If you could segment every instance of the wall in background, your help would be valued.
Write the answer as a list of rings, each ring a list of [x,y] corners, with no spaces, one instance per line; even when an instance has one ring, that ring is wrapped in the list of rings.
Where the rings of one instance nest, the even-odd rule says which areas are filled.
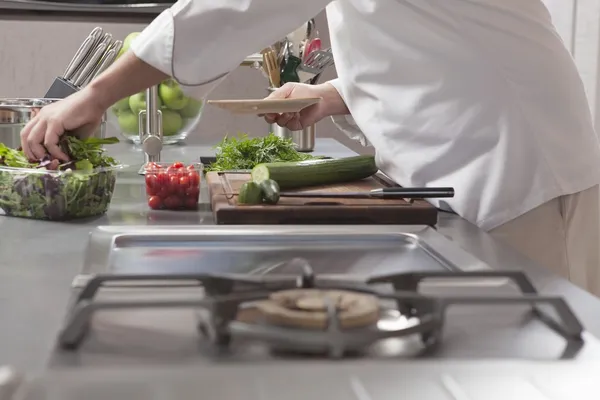
[[[572,53],[583,81],[595,121],[597,131],[600,132],[600,2],[596,0],[543,0],[552,14],[553,20],[558,30],[569,49]]]

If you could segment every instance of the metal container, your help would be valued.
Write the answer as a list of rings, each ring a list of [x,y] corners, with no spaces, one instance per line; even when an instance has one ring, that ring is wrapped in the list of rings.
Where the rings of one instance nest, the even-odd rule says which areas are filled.
[[[57,101],[58,99],[17,98],[16,98],[10,98],[6,99],[0,99],[0,142],[11,148],[18,148],[20,145],[20,133],[23,128],[34,116],[36,111],[45,106]],[[105,138],[106,120],[106,114],[99,127],[96,131],[93,136],[101,138]]]
[[[311,152],[314,150],[316,137],[316,127],[314,124],[302,130],[298,131],[292,131],[287,128],[280,126],[276,124],[269,124],[269,133],[273,133],[277,136],[284,138],[288,138],[292,139],[292,142],[296,145],[296,149],[300,152]]]

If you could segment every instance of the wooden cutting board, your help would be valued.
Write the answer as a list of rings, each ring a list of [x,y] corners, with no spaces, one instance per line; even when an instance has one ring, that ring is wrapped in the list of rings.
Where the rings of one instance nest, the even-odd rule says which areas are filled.
[[[412,224],[434,226],[437,222],[437,209],[425,200],[416,199],[413,203],[399,199],[388,200],[376,199],[339,199],[282,197],[277,205],[240,205],[237,201],[237,194],[242,185],[250,179],[250,173],[222,172],[207,172],[206,181],[208,185],[213,213],[217,224],[233,224],[237,225],[250,224]],[[373,189],[394,185],[381,176],[377,175],[370,178],[352,183],[306,188],[296,192],[367,192]]]

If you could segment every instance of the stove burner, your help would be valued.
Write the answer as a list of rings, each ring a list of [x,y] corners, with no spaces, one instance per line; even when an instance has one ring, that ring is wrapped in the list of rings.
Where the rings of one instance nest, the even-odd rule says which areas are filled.
[[[262,317],[270,324],[304,329],[312,329],[325,330],[335,318],[342,329],[349,329],[363,327],[376,324],[379,319],[379,300],[376,296],[351,291],[308,289],[297,289],[295,290],[286,290],[272,293],[268,300],[257,302],[254,306],[259,310]]]
[[[441,341],[446,311],[452,305],[479,305],[527,304],[531,306],[534,315],[566,339],[569,344],[582,344],[583,327],[563,298],[539,296],[526,275],[519,271],[435,272],[405,273],[374,277],[362,282],[351,280],[346,276],[316,275],[306,260],[293,258],[287,265],[298,266],[302,272],[298,275],[266,275],[262,276],[227,274],[157,275],[98,275],[89,280],[76,299],[59,336],[59,344],[66,349],[76,349],[83,339],[94,313],[103,310],[153,308],[189,308],[201,311],[199,328],[214,345],[228,347],[232,340],[247,339],[260,341],[278,349],[326,353],[333,357],[340,357],[378,343],[384,339],[419,336],[424,349],[431,349]],[[181,281],[189,281],[205,291],[201,300],[153,300],[101,301],[94,298],[102,287],[112,283],[125,282],[158,282],[165,282],[164,287],[180,287]],[[511,280],[521,291],[522,295],[506,296],[473,296],[449,297],[420,294],[418,288],[423,281],[440,278],[446,280],[485,279],[503,278]],[[538,308],[543,305],[552,308],[558,320]],[[394,290],[386,291],[376,288],[377,284],[391,284]]]

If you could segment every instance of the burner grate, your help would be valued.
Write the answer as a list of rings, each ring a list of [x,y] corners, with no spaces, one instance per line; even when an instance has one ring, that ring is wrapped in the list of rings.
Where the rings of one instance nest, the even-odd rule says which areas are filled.
[[[216,346],[227,347],[235,338],[263,341],[275,348],[328,355],[337,359],[349,352],[354,352],[385,339],[419,335],[424,351],[433,348],[441,342],[445,318],[448,308],[463,305],[529,305],[535,316],[569,342],[582,342],[583,327],[564,299],[558,297],[540,296],[526,275],[519,271],[439,272],[402,273],[375,277],[363,282],[351,280],[346,276],[322,276],[315,274],[307,261],[302,259],[294,259],[289,262],[297,266],[301,272],[296,275],[260,276],[229,274],[157,275],[97,275],[90,280],[75,299],[58,338],[60,346],[65,349],[78,349],[89,329],[91,319],[96,312],[104,310],[129,309],[188,308],[200,310],[199,330]],[[383,329],[377,324],[351,329],[342,329],[338,308],[329,300],[326,305],[327,327],[323,330],[293,328],[267,323],[261,318],[250,321],[239,318],[252,302],[264,300],[274,293],[292,289],[313,289],[351,291],[376,296],[382,303],[393,303],[395,308],[382,308],[383,313],[394,311],[407,322]],[[189,281],[205,293],[200,300],[102,301],[95,298],[101,289],[114,283],[131,282],[141,283],[160,280],[169,288],[169,282]],[[521,291],[521,295],[507,296],[449,296],[427,295],[419,292],[420,285],[428,280],[464,280],[467,279],[509,279]],[[393,290],[387,291],[376,287],[382,284],[392,285]],[[541,309],[550,308],[550,313]]]

